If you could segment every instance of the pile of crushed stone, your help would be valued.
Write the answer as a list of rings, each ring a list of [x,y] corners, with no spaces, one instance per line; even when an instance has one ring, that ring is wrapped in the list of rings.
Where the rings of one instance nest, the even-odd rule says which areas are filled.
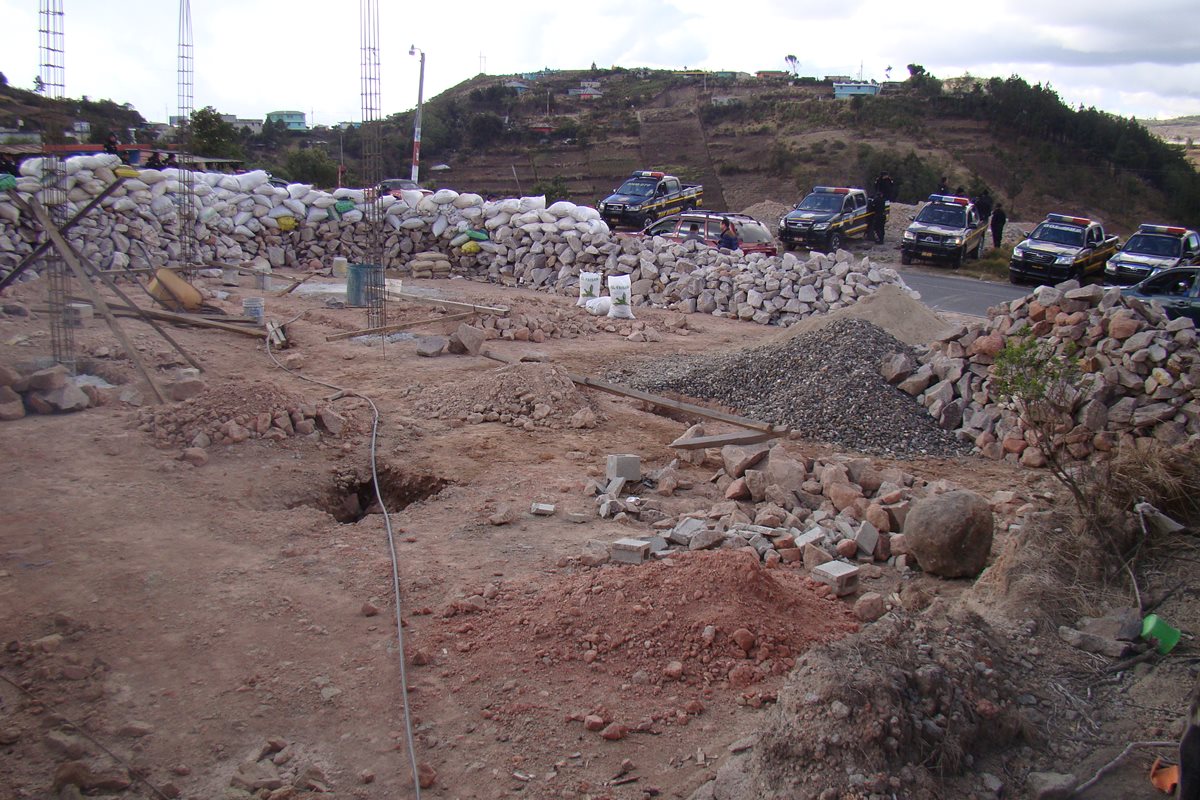
[[[944,429],[910,396],[889,384],[880,376],[880,363],[892,352],[914,353],[913,349],[870,322],[858,319],[838,319],[819,329],[764,346],[709,356],[673,357],[627,367],[608,376],[650,392],[671,393],[718,402],[752,418],[792,428],[806,439],[826,442],[861,452],[896,457],[929,455],[942,456],[968,453],[970,448]]]
[[[427,389],[415,405],[415,410],[435,418],[459,419],[472,424],[496,422],[528,430],[543,428],[558,429],[563,427],[594,428],[600,418],[588,399],[577,388],[563,368],[546,363],[518,363],[497,368],[449,387],[440,387]]]
[[[859,629],[856,621],[841,604],[818,595],[804,577],[786,570],[768,570],[746,552],[721,551],[687,553],[636,567],[616,566],[569,575],[519,588],[508,587],[457,637],[456,648],[510,655],[521,664],[546,673],[559,673],[570,665],[584,666],[646,689],[667,684],[742,689],[791,670],[797,656],[815,644],[831,641]]]

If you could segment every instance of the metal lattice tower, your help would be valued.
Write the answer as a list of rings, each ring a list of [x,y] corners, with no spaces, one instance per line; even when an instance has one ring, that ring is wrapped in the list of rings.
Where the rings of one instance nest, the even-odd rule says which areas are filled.
[[[39,0],[39,76],[43,96],[60,101],[65,97],[65,66],[64,12],[62,0]],[[65,311],[69,279],[66,262],[56,247],[50,247],[43,256],[47,281],[52,354],[55,361],[65,366],[73,373],[75,369],[75,352],[73,331],[66,323]],[[65,176],[65,169],[61,159],[56,156],[43,157],[41,179],[43,187],[40,200],[47,208],[51,221],[60,229],[67,221],[67,198],[61,182]]]
[[[179,265],[189,267],[196,263],[198,258],[195,223],[196,219],[195,183],[194,166],[188,157],[192,154],[192,117],[194,101],[194,60],[190,0],[180,0],[178,30],[177,67],[177,86],[178,116],[181,120],[180,135],[175,139],[181,154],[179,170],[179,193],[177,199],[177,211],[179,219]]]
[[[380,38],[379,7],[378,0],[360,0],[362,138],[363,158],[362,162],[363,186],[374,192],[383,180],[382,167]],[[387,325],[386,294],[383,267],[382,215],[379,197],[372,197],[363,205],[364,220],[367,226],[367,239],[362,262],[369,265],[365,290],[368,316],[367,327],[375,327]]]

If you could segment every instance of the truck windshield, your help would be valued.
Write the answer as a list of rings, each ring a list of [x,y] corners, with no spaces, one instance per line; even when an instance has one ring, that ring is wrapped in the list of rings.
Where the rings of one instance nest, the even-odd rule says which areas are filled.
[[[805,197],[797,208],[802,211],[817,211],[821,212],[834,213],[841,210],[843,202],[843,195],[824,193],[812,193]]]
[[[1037,240],[1074,247],[1082,247],[1084,242],[1084,228],[1068,226],[1051,223],[1040,223],[1033,232],[1031,238]]]
[[[926,206],[917,214],[916,221],[924,223],[955,228],[966,228],[966,207],[931,204]]]
[[[1177,238],[1159,235],[1135,234],[1128,241],[1123,249],[1125,252],[1144,255],[1164,257],[1179,257],[1181,253],[1181,240]]]
[[[653,178],[634,178],[626,181],[617,191],[618,194],[647,197],[652,195],[658,184],[658,180]]]

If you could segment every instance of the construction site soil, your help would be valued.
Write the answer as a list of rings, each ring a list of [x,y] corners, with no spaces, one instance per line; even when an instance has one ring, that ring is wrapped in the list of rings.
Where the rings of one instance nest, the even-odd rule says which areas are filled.
[[[849,599],[831,599],[797,562],[766,566],[743,551],[720,550],[631,565],[583,566],[585,544],[652,532],[647,523],[599,518],[588,488],[612,453],[639,454],[645,474],[674,460],[671,444],[698,418],[636,400],[578,388],[566,377],[771,343],[780,330],[714,317],[638,308],[639,324],[598,324],[570,299],[469,281],[405,281],[407,291],[502,307],[565,331],[539,342],[490,339],[485,348],[514,365],[470,355],[416,356],[415,342],[325,338],[366,326],[363,310],[329,308],[316,293],[267,297],[266,317],[287,324],[288,349],[269,355],[262,341],[210,329],[172,328],[172,334],[204,367],[204,390],[185,402],[157,405],[101,321],[74,331],[81,370],[119,385],[94,392],[103,404],[75,413],[0,422],[0,785],[3,797],[413,798],[401,678],[405,674],[422,793],[441,798],[578,798],[717,797],[1020,797],[1031,771],[1091,773],[1131,740],[1176,737],[1196,648],[1189,637],[1173,657],[1112,673],[1109,661],[1064,646],[1038,602],[881,564],[864,566],[864,588],[887,602],[883,620],[861,623]],[[922,480],[1012,496],[998,513],[996,553],[1018,542],[1016,513],[1064,503],[1048,476],[1012,464],[950,454],[875,460]],[[20,368],[50,353],[43,285],[39,280],[9,291],[0,321],[0,363]],[[1151,587],[1165,597],[1158,613],[1179,623],[1199,618],[1192,561],[1156,554]],[[720,459],[679,464],[679,490],[653,499],[664,517],[704,511],[725,498],[712,480]],[[1085,797],[1150,798],[1148,751],[1136,753]],[[184,363],[149,327],[126,321],[138,354],[165,381]],[[388,310],[426,336],[451,334],[457,326],[428,304],[401,302]],[[395,606],[388,532],[373,493],[371,446],[394,535],[400,607]],[[790,444],[825,459],[848,451],[799,432]],[[237,314],[247,286],[216,305]],[[550,517],[529,514],[533,502],[556,506]],[[931,725],[945,741],[931,748],[922,743]]]

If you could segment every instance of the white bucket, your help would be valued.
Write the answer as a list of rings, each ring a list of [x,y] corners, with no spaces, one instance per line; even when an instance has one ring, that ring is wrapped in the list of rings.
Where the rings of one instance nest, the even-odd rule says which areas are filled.
[[[344,257],[334,257],[332,263],[332,276],[340,278],[345,278],[348,273],[348,260]]]
[[[264,320],[264,299],[260,297],[247,297],[242,300],[243,313],[245,316],[254,318],[260,325]]]

